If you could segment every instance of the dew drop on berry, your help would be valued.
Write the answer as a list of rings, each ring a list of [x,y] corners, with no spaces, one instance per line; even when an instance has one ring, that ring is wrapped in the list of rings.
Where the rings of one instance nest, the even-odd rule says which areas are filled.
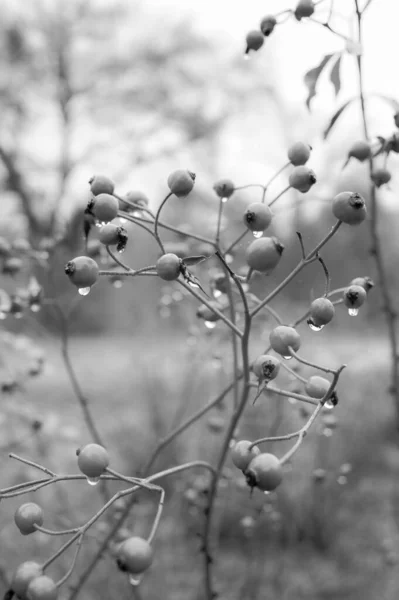
[[[99,482],[100,481],[100,477],[97,477],[93,478],[87,477],[87,483],[92,486],[96,486]]]
[[[85,288],[80,288],[78,289],[78,293],[82,296],[86,296],[90,293],[91,287],[83,287]]]
[[[348,481],[346,476],[344,475],[340,475],[337,479],[337,483],[340,485],[345,485],[347,482]]]
[[[253,231],[252,234],[253,232],[253,237],[257,239],[261,238],[263,235],[263,231]]]
[[[205,327],[210,330],[214,329],[216,326],[216,322],[208,321],[204,321]]]
[[[331,399],[329,399],[325,402],[324,407],[324,408],[328,410],[332,410],[335,406]]]
[[[250,59],[250,57],[248,53],[245,53],[243,56],[243,60],[245,61],[249,61]]]
[[[324,327],[324,325],[317,325],[312,322],[311,322],[307,324],[309,325],[309,326],[312,331],[316,331],[317,332],[321,331]]]
[[[223,204],[227,202],[228,198],[227,197],[223,197],[222,196],[221,201]]]
[[[283,358],[286,360],[289,360],[293,358],[292,355],[288,355],[284,356],[283,354]]]
[[[349,308],[348,310],[348,314],[351,316],[357,316],[359,311],[359,309],[357,308]]]
[[[269,491],[264,491],[264,495],[268,496],[271,492]]]
[[[129,582],[132,586],[136,587],[139,585],[140,585],[142,579],[142,575],[139,576],[129,575]]]
[[[125,248],[121,248],[116,251],[120,254],[122,254],[125,250]]]

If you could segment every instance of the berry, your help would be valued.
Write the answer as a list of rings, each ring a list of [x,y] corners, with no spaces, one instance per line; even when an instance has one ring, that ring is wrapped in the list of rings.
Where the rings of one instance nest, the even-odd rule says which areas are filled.
[[[101,243],[108,246],[111,245],[117,245],[117,251],[121,252],[125,249],[128,239],[127,231],[124,227],[116,225],[112,223],[107,223],[101,227],[99,234],[99,239]]]
[[[280,461],[275,455],[268,453],[261,453],[252,459],[245,471],[245,475],[249,486],[258,488],[263,491],[271,491],[278,487],[282,480],[282,467]]]
[[[138,205],[143,207],[147,207],[149,205],[149,201],[148,197],[142,192],[140,191],[136,191],[132,190],[134,191],[129,191],[125,196],[126,200],[127,200],[132,203],[134,203]]]
[[[57,600],[58,596],[58,589],[56,585],[53,580],[49,577],[45,575],[41,575],[33,579],[29,584],[27,590],[27,600]]]
[[[300,165],[294,168],[289,177],[289,183],[291,187],[303,193],[308,192],[312,186],[317,182],[316,177],[314,171],[305,166]]]
[[[119,547],[117,553],[117,565],[122,571],[126,571],[134,575],[137,575],[142,573],[150,567],[153,561],[153,551],[151,546],[148,541],[140,537],[134,536],[124,541]]]
[[[247,227],[252,231],[263,231],[268,228],[272,220],[273,214],[270,208],[266,205],[262,203],[258,202],[259,203],[253,203],[248,206],[244,214],[244,222]]]
[[[373,182],[377,187],[381,187],[383,185],[387,183],[391,180],[391,174],[387,169],[383,168],[378,168],[372,171],[371,178]]]
[[[335,196],[332,205],[332,211],[335,217],[344,223],[354,226],[365,220],[367,212],[364,200],[359,193],[346,191],[347,192],[342,192]]]
[[[258,377],[259,381],[265,380],[268,382],[276,378],[279,372],[281,363],[278,359],[273,356],[269,355],[261,355],[254,361],[252,369],[255,375]]]
[[[97,220],[103,223],[111,222],[117,215],[119,208],[119,203],[118,199],[111,195],[106,193],[101,193],[89,202],[87,209],[88,212],[94,215]]]
[[[274,237],[263,237],[258,239],[257,239],[250,243],[246,250],[246,260],[248,265],[253,269],[262,272],[270,272],[278,263],[285,247]]]
[[[302,142],[295,142],[288,150],[288,158],[291,163],[295,166],[303,166],[309,160],[311,151],[311,147],[309,145]]]
[[[363,305],[367,297],[367,293],[364,287],[356,285],[351,285],[344,291],[343,298],[345,306],[356,309]]]
[[[359,286],[363,287],[366,291],[367,292],[373,288],[375,284],[374,283],[374,282],[370,277],[366,276],[364,277],[358,277],[354,279],[350,282],[350,286]]]
[[[68,262],[65,266],[65,272],[68,276],[70,280],[76,287],[81,288],[90,287],[96,283],[99,273],[99,268],[96,262],[92,258],[85,256],[79,256]]]
[[[182,197],[186,196],[190,193],[193,188],[196,177],[195,174],[188,170],[179,169],[171,173],[168,178],[167,182],[168,186],[172,193],[178,197]]]
[[[94,196],[98,196],[100,194],[113,194],[115,186],[113,181],[109,178],[105,176],[101,175],[94,175],[89,181],[91,192]]]
[[[284,357],[290,357],[290,347],[296,352],[299,350],[301,343],[301,338],[297,331],[292,327],[281,325],[279,325],[272,330],[269,336],[269,340],[273,350]]]
[[[43,512],[40,506],[34,503],[30,502],[22,505],[17,509],[15,513],[14,518],[15,523],[20,531],[24,535],[28,535],[36,531],[35,524],[41,526],[43,523]]]
[[[229,179],[222,179],[220,180],[214,184],[213,188],[217,195],[221,198],[229,198],[234,193],[235,187],[233,182]]]
[[[224,417],[215,415],[215,416],[210,417],[207,422],[207,426],[208,430],[214,433],[218,433],[222,431],[225,428],[226,424]]]
[[[156,269],[157,273],[161,279],[168,281],[176,280],[181,273],[182,267],[182,260],[175,254],[169,253],[161,256],[158,260],[156,264]]]
[[[274,29],[277,24],[277,22],[276,18],[272,15],[267,15],[269,16],[264,17],[261,22],[260,25],[260,29],[262,33],[265,37],[267,37],[272,33]]]
[[[28,586],[33,579],[36,578],[42,574],[42,566],[37,563],[33,561],[26,561],[20,565],[15,572],[12,579],[11,584],[11,588],[18,597],[24,600],[27,598],[26,593]]]
[[[320,399],[323,398],[329,389],[331,384],[328,380],[320,376],[316,375],[310,377],[305,385],[305,390],[309,397]]]
[[[257,51],[263,46],[264,42],[264,36],[260,30],[252,30],[247,34],[246,39],[246,50],[245,52],[247,55],[250,50]]]
[[[252,442],[245,440],[240,440],[235,444],[231,450],[231,456],[233,464],[240,470],[245,471],[253,458],[261,453],[260,449],[256,445],[250,449]]]
[[[371,149],[369,143],[361,140],[354,143],[351,147],[348,153],[348,159],[353,157],[362,162],[369,158],[371,155]]]
[[[203,304],[198,307],[196,314],[197,317],[202,319],[208,322],[216,322],[221,318],[206,305]],[[209,304],[220,310],[222,310],[225,308],[221,302],[217,301],[210,301]]]
[[[109,456],[107,450],[102,446],[91,442],[78,452],[78,467],[83,474],[90,478],[97,478],[102,475],[109,464]]]
[[[334,306],[331,301],[324,297],[315,299],[311,304],[310,311],[310,317],[312,322],[316,327],[323,326],[327,324],[333,319],[335,312]]]
[[[313,0],[299,0],[299,1],[295,9],[294,14],[297,20],[299,21],[303,18],[305,17],[309,17],[313,14],[315,9]]]

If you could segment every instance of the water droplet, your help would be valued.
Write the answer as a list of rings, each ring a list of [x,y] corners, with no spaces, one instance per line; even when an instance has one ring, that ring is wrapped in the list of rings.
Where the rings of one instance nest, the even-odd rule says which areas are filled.
[[[332,410],[335,406],[331,399],[329,399],[325,402],[324,407],[324,408],[328,410]]]
[[[137,576],[129,575],[129,582],[132,586],[136,587],[136,586],[140,585],[141,581],[143,576],[141,575]]]
[[[257,239],[262,237],[263,235],[263,231],[253,231],[253,237]]]
[[[121,248],[116,251],[120,254],[122,254],[125,250],[125,248]]]
[[[223,204],[227,202],[228,198],[227,197],[223,197],[222,196],[221,201]]]
[[[93,478],[87,477],[87,483],[92,486],[94,486],[98,484],[100,480],[100,477]]]
[[[127,219],[124,218],[120,218],[120,223],[121,225],[125,225],[127,223]]]
[[[83,288],[79,288],[78,291],[81,296],[86,296],[90,293],[91,287],[85,287]]]
[[[95,224],[96,227],[101,228],[102,227],[102,223],[101,223],[97,221]]]
[[[323,435],[328,438],[332,436],[333,432],[334,431],[330,428],[327,427],[323,429],[322,434]]]
[[[245,53],[243,56],[243,60],[245,61],[249,61],[250,59],[250,58],[249,54]]]
[[[346,484],[348,480],[346,476],[344,475],[340,475],[337,479],[337,483],[340,485],[344,485]]]
[[[216,322],[208,321],[204,321],[205,326],[206,328],[211,330],[215,328],[216,326]]]
[[[188,281],[188,285],[193,288],[198,289],[199,289],[199,285],[193,281],[189,280],[191,281]]]
[[[213,294],[214,298],[218,298],[222,296],[222,292],[220,290],[216,289],[213,292]]]
[[[286,360],[289,360],[293,358],[291,355],[288,355],[284,356],[283,354],[283,358]]]
[[[269,491],[264,491],[264,495],[268,496],[271,492]]]
[[[308,323],[310,329],[317,332],[320,331],[324,328],[324,325],[316,325],[315,323],[311,322]]]
[[[31,311],[37,313],[35,312],[39,312],[41,309],[40,303],[32,303],[30,306]]]
[[[357,316],[359,311],[359,309],[357,308],[349,308],[348,310],[348,314],[351,316]]]
[[[233,256],[230,254],[226,254],[225,256],[225,260],[227,264],[231,264],[233,260]]]

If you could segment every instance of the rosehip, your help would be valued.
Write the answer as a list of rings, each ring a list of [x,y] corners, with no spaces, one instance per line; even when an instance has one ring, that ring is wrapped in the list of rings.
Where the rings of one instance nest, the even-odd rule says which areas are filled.
[[[126,200],[130,202],[134,203],[143,207],[147,207],[149,204],[149,200],[147,196],[142,192],[133,190],[134,191],[129,191],[125,196]]]
[[[342,192],[335,196],[332,205],[332,211],[335,217],[344,223],[351,225],[356,225],[365,220],[367,212],[364,200],[359,193],[346,191],[347,192]]]
[[[259,381],[265,380],[268,382],[276,378],[279,372],[280,368],[280,361],[276,357],[269,355],[261,355],[254,361],[252,369],[255,375],[258,377]]]
[[[257,239],[250,243],[246,250],[246,260],[248,265],[253,269],[262,272],[270,272],[278,263],[285,247],[274,237],[263,237],[258,239]]]
[[[89,181],[90,188],[93,195],[96,196],[100,194],[113,194],[115,186],[113,181],[109,178],[105,176],[101,175],[94,175]]]
[[[118,251],[122,251],[125,249],[128,239],[127,231],[124,227],[116,225],[112,223],[108,223],[101,227],[99,234],[99,239],[102,244],[107,245],[116,245]]]
[[[295,9],[294,14],[297,20],[299,21],[303,18],[305,17],[309,17],[313,14],[315,9],[313,0],[299,0],[299,1]]]
[[[387,169],[383,168],[378,168],[372,171],[371,178],[373,182],[377,187],[381,187],[383,185],[387,183],[391,180],[391,174]]]
[[[277,22],[276,18],[272,15],[267,15],[269,16],[264,17],[261,22],[260,25],[260,29],[264,36],[267,37],[272,33],[274,29],[277,24]]]
[[[34,524],[41,526],[43,523],[43,512],[40,506],[34,503],[30,502],[22,505],[17,509],[15,513],[14,518],[15,523],[20,531],[24,535],[28,535],[36,531]]]
[[[292,327],[281,325],[279,325],[270,332],[269,340],[273,350],[284,357],[290,357],[290,347],[296,352],[299,350],[301,343],[301,338],[297,331]]]
[[[332,320],[335,314],[335,310],[334,306],[331,301],[324,297],[315,299],[311,304],[310,311],[310,316],[314,325],[317,327],[326,325]]]
[[[288,150],[288,158],[291,163],[295,166],[303,166],[309,160],[311,151],[311,147],[309,145],[302,142],[295,142]]]
[[[329,389],[331,384],[328,380],[318,375],[315,375],[310,377],[305,385],[305,390],[309,397],[320,399],[323,398]]]
[[[348,158],[353,157],[362,162],[369,158],[371,155],[371,149],[369,143],[361,140],[354,143],[351,147],[348,153]]]
[[[233,464],[240,470],[245,471],[253,458],[261,453],[260,449],[256,445],[249,450],[252,442],[245,440],[240,440],[235,444],[231,450],[231,456]]]
[[[11,588],[18,598],[25,600],[27,598],[26,593],[28,586],[33,579],[36,578],[42,574],[42,566],[34,561],[26,561],[19,566],[15,572],[12,579],[11,584]]]
[[[370,277],[366,276],[364,277],[358,277],[354,279],[350,282],[350,286],[354,285],[363,287],[366,291],[367,292],[373,288],[375,284],[374,283],[374,282]]]
[[[168,186],[172,193],[178,197],[182,197],[186,196],[190,193],[193,188],[196,177],[195,174],[188,170],[179,169],[171,173],[168,178],[167,182]]]
[[[56,585],[53,580],[49,577],[45,575],[40,576],[35,578],[29,583],[27,590],[27,596],[28,600],[57,600],[58,596],[58,589]]]
[[[99,273],[99,268],[96,262],[92,258],[85,256],[79,256],[68,262],[65,266],[65,272],[68,276],[70,280],[76,287],[81,288],[90,287],[96,283]]]
[[[111,195],[106,193],[101,193],[88,203],[88,207],[89,213],[90,211],[99,222],[106,223],[112,221],[117,215],[119,208],[119,203],[118,199]]]
[[[253,203],[248,206],[244,214],[244,222],[247,227],[252,231],[258,232],[259,231],[263,231],[268,228],[272,220],[273,214],[270,208],[266,205],[258,202],[259,203]]]
[[[229,179],[222,179],[220,180],[214,184],[213,188],[217,195],[221,198],[229,198],[234,193],[235,187],[233,182]]]
[[[161,279],[168,281],[176,280],[181,273],[182,267],[182,261],[176,254],[169,253],[161,256],[158,260],[156,264],[156,269],[157,273]]]
[[[245,475],[249,486],[258,488],[263,491],[271,491],[278,487],[282,480],[283,473],[282,470],[282,466],[279,460],[275,455],[268,453],[261,453],[252,459],[245,471]]]
[[[101,476],[109,465],[109,456],[107,451],[103,446],[94,443],[90,443],[78,451],[78,466],[81,472],[88,477],[95,479]]]
[[[345,289],[343,296],[344,304],[349,308],[356,309],[363,305],[367,297],[367,293],[364,287],[357,285],[352,285]]]
[[[151,546],[148,541],[140,537],[134,536],[124,541],[119,547],[117,551],[117,565],[122,571],[126,571],[134,575],[138,575],[142,573],[150,567],[153,561],[153,551]]]
[[[305,193],[309,191],[311,187],[315,184],[317,180],[314,171],[305,166],[302,165],[294,167],[294,168],[289,177],[289,183],[291,187],[303,193]]]
[[[264,37],[261,31],[259,30],[252,30],[247,34],[246,39],[246,55],[249,51],[254,50],[252,51],[257,51],[263,46],[264,42]]]
[[[214,312],[207,306],[207,305],[203,304],[198,307],[196,314],[197,317],[202,319],[208,322],[216,322],[221,318]],[[216,301],[210,301],[209,304],[220,310],[224,308],[220,302]]]
[[[214,433],[218,433],[222,431],[226,427],[226,423],[225,419],[221,416],[215,416],[217,415],[210,417],[207,422],[207,426],[208,430]]]

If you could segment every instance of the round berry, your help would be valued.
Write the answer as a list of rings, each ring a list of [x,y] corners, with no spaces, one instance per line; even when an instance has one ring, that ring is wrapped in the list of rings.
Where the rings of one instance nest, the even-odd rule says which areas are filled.
[[[280,368],[280,361],[276,357],[269,355],[261,355],[254,361],[252,369],[254,373],[260,381],[266,380],[268,382],[276,378],[279,372]]]
[[[366,209],[365,202],[359,193],[346,191],[347,192],[342,192],[335,196],[332,205],[332,211],[335,217],[344,223],[354,226],[365,220],[366,216]]]
[[[176,280],[181,273],[182,265],[182,261],[176,254],[169,253],[161,256],[158,260],[156,264],[156,269],[157,273],[161,279],[168,281]]]
[[[281,325],[279,325],[272,330],[269,336],[270,343],[273,350],[284,357],[290,357],[290,347],[296,352],[299,350],[301,343],[301,338],[297,331],[292,327]]]
[[[111,195],[107,193],[102,193],[96,196],[95,196],[94,200],[90,201],[88,208],[97,220],[103,223],[111,222],[115,217],[116,219],[119,208],[119,203],[118,199]]]
[[[309,191],[311,187],[315,184],[317,180],[314,171],[305,166],[302,165],[294,167],[294,168],[289,177],[289,183],[291,187],[303,193],[305,193]]]
[[[107,246],[116,245],[118,251],[122,251],[125,249],[128,239],[127,231],[124,227],[116,225],[112,223],[107,223],[101,227],[99,234],[99,239],[101,243]]]
[[[310,311],[310,316],[314,325],[319,326],[323,326],[329,323],[333,318],[335,314],[335,310],[334,306],[331,301],[324,297],[315,299],[311,304]]]
[[[299,1],[295,9],[294,14],[297,20],[299,21],[303,18],[309,17],[313,15],[315,9],[313,0],[299,0]]]
[[[85,256],[79,256],[68,262],[65,266],[65,272],[68,276],[70,280],[76,287],[81,288],[90,287],[96,283],[99,275],[99,268],[96,262],[92,258]]]
[[[270,272],[278,263],[285,247],[274,237],[261,237],[263,238],[256,239],[250,243],[246,250],[246,261],[250,268],[262,272]]]
[[[268,453],[261,453],[252,459],[245,471],[245,475],[249,486],[258,488],[263,491],[271,491],[277,488],[280,483],[281,483],[283,474],[282,470],[282,466],[279,460],[275,455]]]
[[[254,446],[250,449],[252,442],[245,440],[240,440],[235,444],[231,450],[231,456],[233,464],[240,470],[245,471],[253,458],[261,453],[260,449],[256,446]]]
[[[263,46],[264,42],[264,36],[260,30],[252,30],[247,34],[246,39],[246,53],[247,53],[252,50],[257,51]]]
[[[288,150],[288,158],[291,163],[295,166],[301,166],[305,165],[308,160],[309,160],[311,151],[311,147],[307,144],[302,142],[295,142]]]
[[[45,575],[41,575],[33,579],[29,584],[27,590],[27,600],[57,600],[58,596],[58,589],[54,581],[49,577]]]
[[[391,180],[391,174],[387,169],[383,168],[376,168],[378,169],[374,169],[371,175],[371,178],[373,182],[377,187],[381,187],[383,185],[387,183]]]
[[[128,192],[127,192],[125,196],[126,200],[132,203],[134,203],[142,207],[146,208],[149,204],[149,200],[147,196],[142,192],[140,191],[132,190]]]
[[[109,456],[107,450],[102,446],[94,443],[90,443],[78,451],[78,467],[83,474],[90,478],[97,478],[101,476],[109,465]]]
[[[269,16],[264,17],[261,22],[260,25],[260,29],[262,33],[265,37],[267,37],[272,33],[274,29],[277,24],[277,22],[276,18],[272,15],[267,15]]]
[[[196,176],[195,174],[188,170],[179,169],[171,173],[168,178],[167,182],[168,186],[172,193],[179,197],[183,197],[188,195],[191,191],[193,189]]]
[[[210,417],[207,422],[207,428],[210,432],[215,433],[217,433],[222,432],[226,425],[226,422],[224,417],[215,415],[215,416]]]
[[[113,181],[109,178],[105,176],[101,175],[94,175],[89,181],[91,192],[94,196],[98,196],[100,194],[113,194],[115,186]]]
[[[268,228],[272,220],[273,214],[270,208],[266,205],[262,203],[258,202],[259,203],[253,203],[248,206],[244,214],[244,222],[247,227],[252,231],[258,232],[259,231],[263,231]]]
[[[24,535],[28,535],[36,531],[35,526],[36,525],[42,526],[43,522],[43,512],[40,506],[34,503],[30,502],[22,505],[17,509],[15,513],[14,518],[15,523],[20,531]]]
[[[348,158],[353,157],[362,162],[369,158],[371,155],[371,149],[369,143],[361,140],[354,143],[351,147],[348,153]]]
[[[350,282],[350,286],[360,286],[364,288],[367,293],[370,290],[375,286],[374,282],[370,277],[366,276],[364,277],[358,277],[354,279]]]
[[[352,285],[345,289],[343,296],[344,304],[349,308],[358,308],[363,305],[367,297],[367,293],[364,287],[357,285]]]
[[[148,569],[151,565],[153,561],[153,551],[151,546],[148,541],[140,537],[134,536],[124,541],[119,547],[117,553],[117,565],[122,571],[126,571],[134,575],[139,575]]]
[[[320,399],[323,398],[329,389],[331,384],[328,380],[318,375],[315,375],[310,377],[305,385],[305,390],[309,397]]]
[[[233,182],[229,179],[222,179],[220,180],[214,184],[213,188],[217,195],[221,198],[229,198],[234,193],[235,187]]]
[[[203,304],[198,307],[196,312],[196,316],[208,322],[215,322],[220,319],[219,315],[214,312],[207,305]],[[216,301],[210,301],[209,304],[220,310],[224,308],[220,302]]]
[[[27,598],[26,593],[29,583],[35,578],[39,577],[42,573],[42,566],[34,561],[26,561],[19,566],[13,575],[10,587],[18,597],[24,600]]]

